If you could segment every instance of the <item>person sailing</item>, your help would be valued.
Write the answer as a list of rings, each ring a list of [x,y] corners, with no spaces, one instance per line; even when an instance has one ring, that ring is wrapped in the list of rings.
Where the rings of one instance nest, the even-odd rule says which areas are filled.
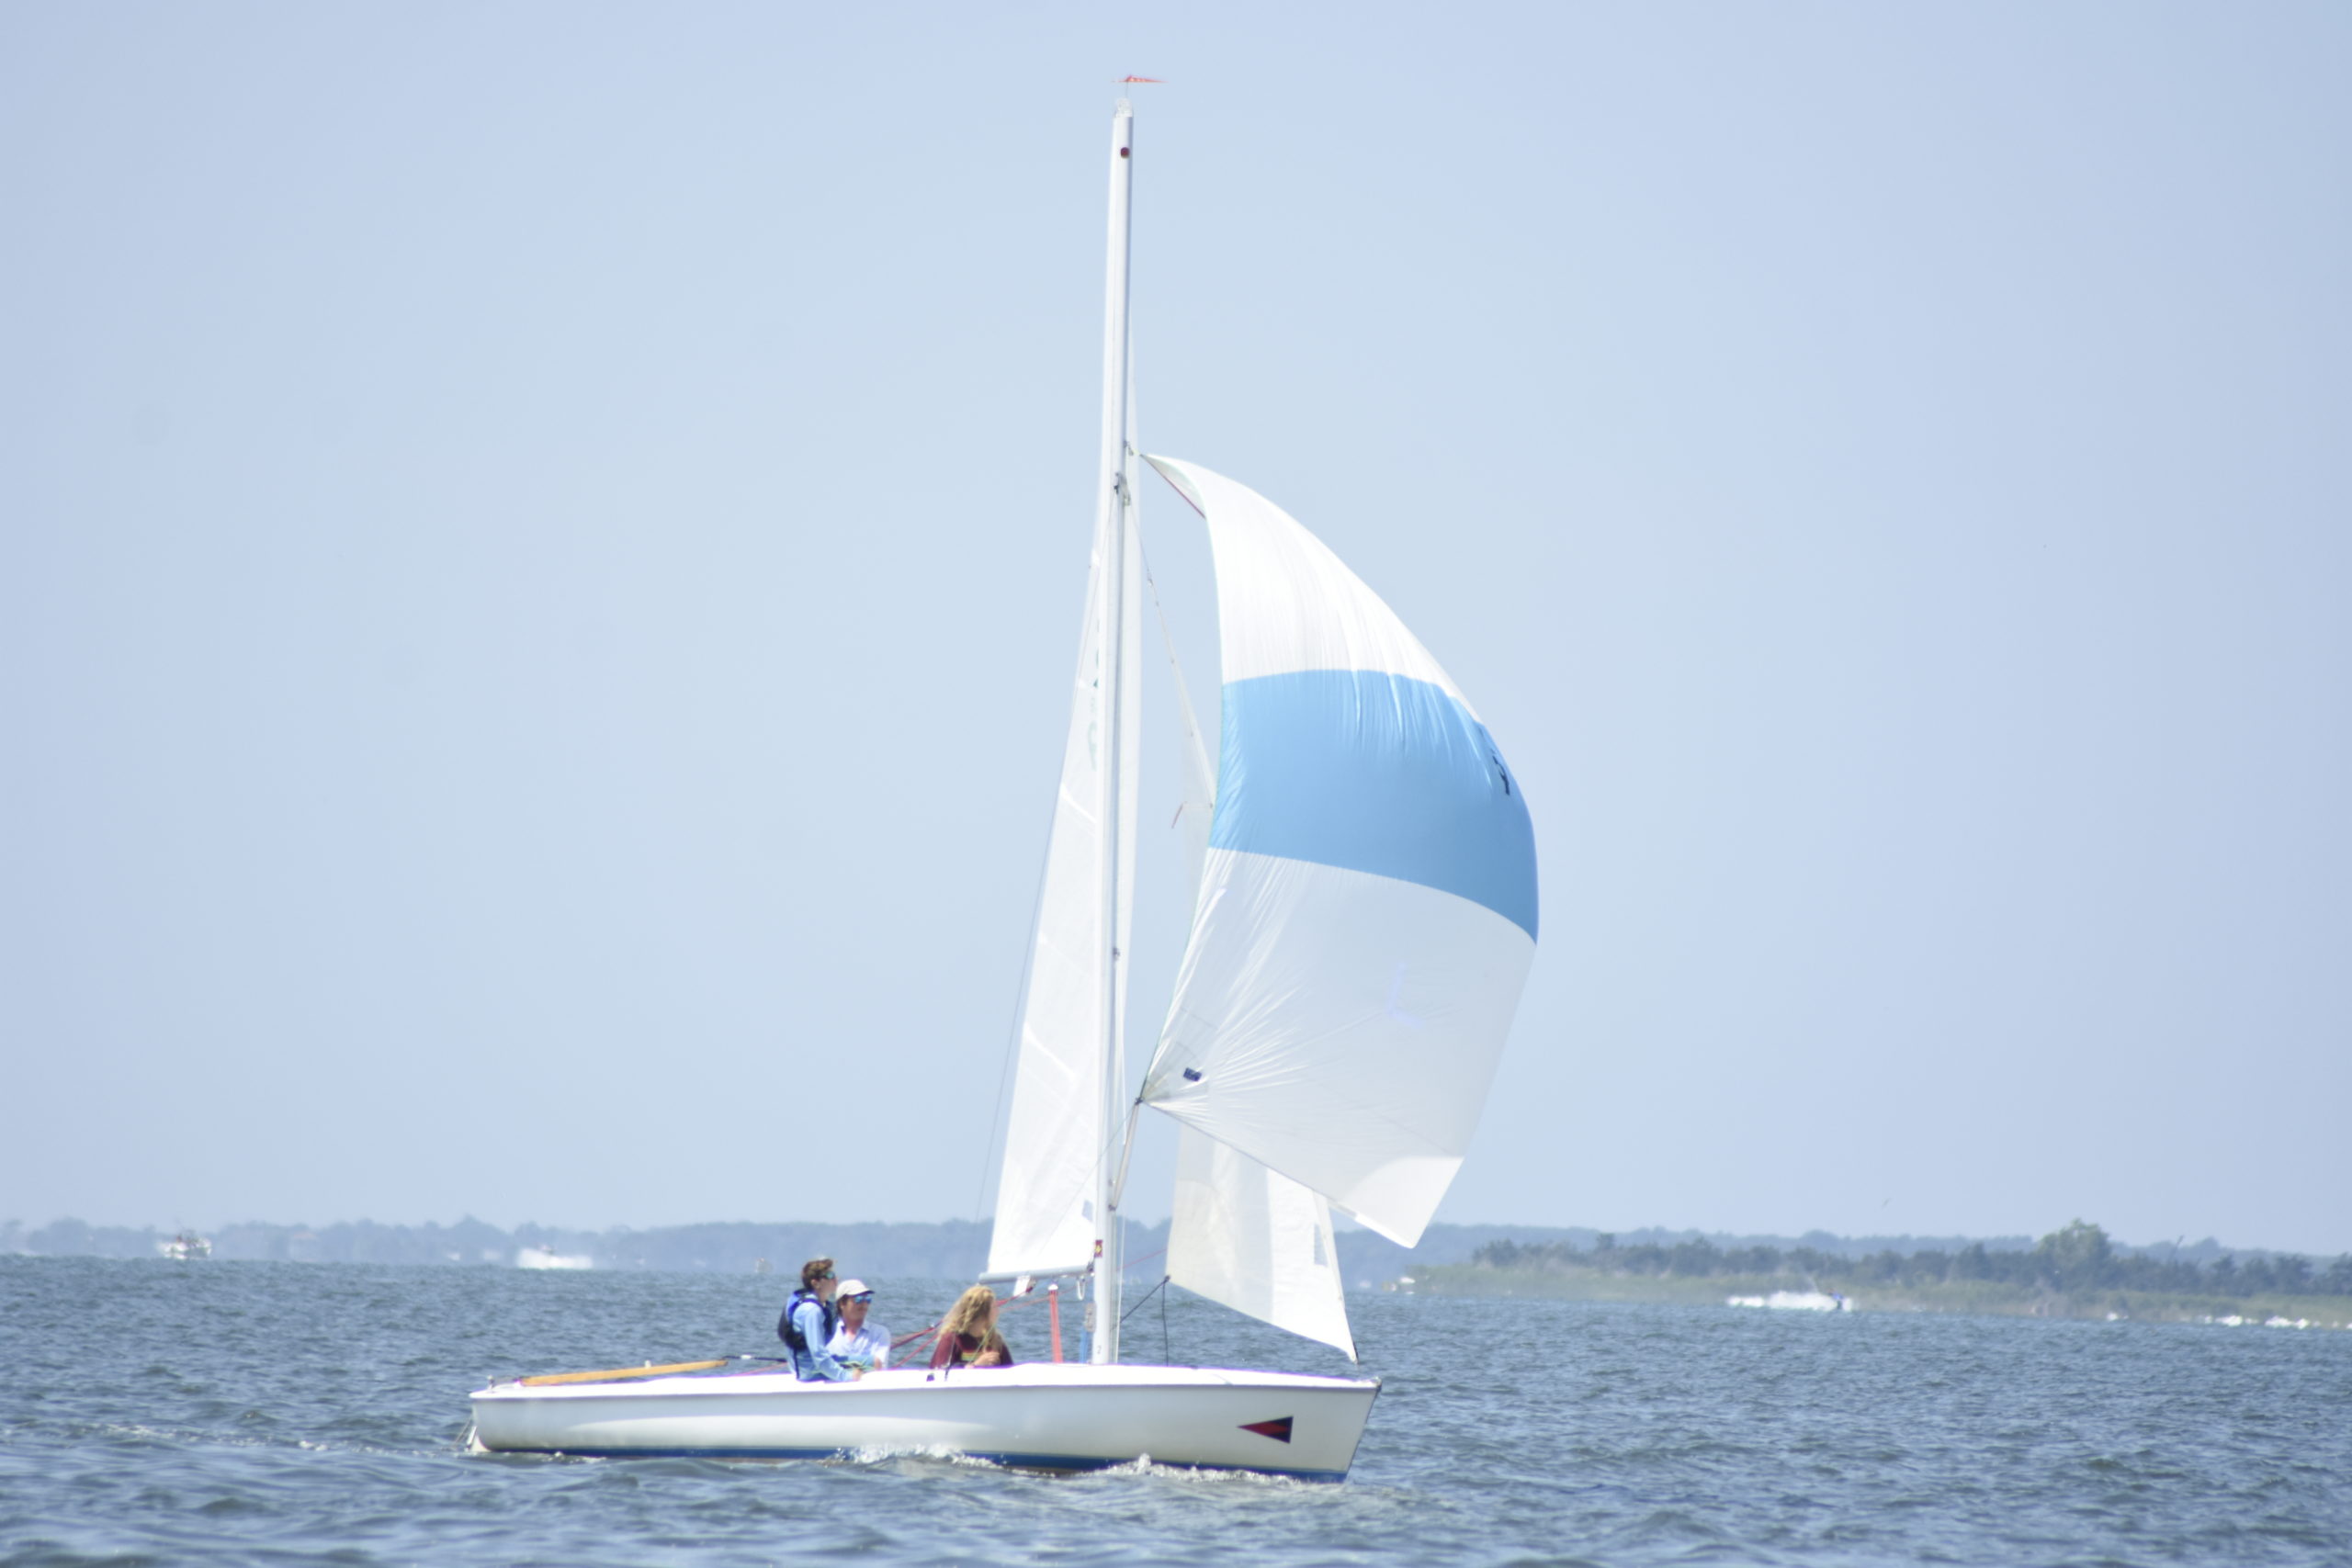
[[[851,1381],[860,1373],[842,1365],[829,1350],[839,1322],[833,1303],[837,1282],[832,1258],[820,1257],[803,1263],[800,1287],[790,1297],[778,1322],[777,1335],[790,1349],[795,1375],[801,1381]]]
[[[864,1280],[853,1279],[840,1282],[836,1298],[839,1325],[827,1348],[834,1359],[863,1371],[879,1370],[888,1367],[893,1341],[888,1328],[868,1317],[874,1292]]]
[[[932,1368],[986,1367],[1013,1365],[1009,1348],[996,1326],[1000,1302],[987,1284],[977,1284],[967,1291],[951,1308],[940,1326],[931,1362]]]

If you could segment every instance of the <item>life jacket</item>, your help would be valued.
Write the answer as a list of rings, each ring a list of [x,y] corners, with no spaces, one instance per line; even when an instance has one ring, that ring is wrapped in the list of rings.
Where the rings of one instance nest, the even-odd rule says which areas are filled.
[[[808,1355],[823,1348],[823,1344],[812,1348],[793,1318],[797,1307],[805,1301],[818,1302],[822,1311],[822,1325],[825,1343],[830,1343],[837,1325],[838,1316],[835,1305],[823,1300],[815,1291],[804,1287],[795,1291],[787,1301],[777,1325],[778,1337],[797,1355]]]

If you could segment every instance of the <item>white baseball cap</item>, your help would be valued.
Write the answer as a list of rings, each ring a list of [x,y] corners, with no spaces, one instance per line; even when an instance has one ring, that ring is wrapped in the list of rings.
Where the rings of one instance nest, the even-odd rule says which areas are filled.
[[[838,1298],[847,1298],[862,1294],[872,1295],[871,1288],[861,1280],[854,1278],[841,1281],[837,1288],[836,1294]]]

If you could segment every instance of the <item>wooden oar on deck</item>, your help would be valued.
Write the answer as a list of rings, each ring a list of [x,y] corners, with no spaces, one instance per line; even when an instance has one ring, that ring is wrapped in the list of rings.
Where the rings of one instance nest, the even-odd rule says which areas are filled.
[[[534,1386],[640,1379],[713,1369],[728,1365],[727,1359],[720,1359],[656,1366],[529,1376],[518,1380],[522,1384]]]

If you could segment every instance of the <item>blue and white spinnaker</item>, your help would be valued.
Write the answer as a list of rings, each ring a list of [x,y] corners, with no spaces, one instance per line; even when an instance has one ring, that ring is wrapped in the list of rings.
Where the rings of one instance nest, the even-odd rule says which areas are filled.
[[[1492,738],[1449,677],[1389,608],[1315,536],[1253,490],[1192,464],[1148,458],[1207,520],[1216,563],[1224,686],[1216,800],[1199,903],[1169,1018],[1141,1094],[1146,1103],[1304,1187],[1401,1246],[1416,1243],[1452,1179],[1474,1130],[1533,954],[1538,918],[1533,832],[1523,797]]]

